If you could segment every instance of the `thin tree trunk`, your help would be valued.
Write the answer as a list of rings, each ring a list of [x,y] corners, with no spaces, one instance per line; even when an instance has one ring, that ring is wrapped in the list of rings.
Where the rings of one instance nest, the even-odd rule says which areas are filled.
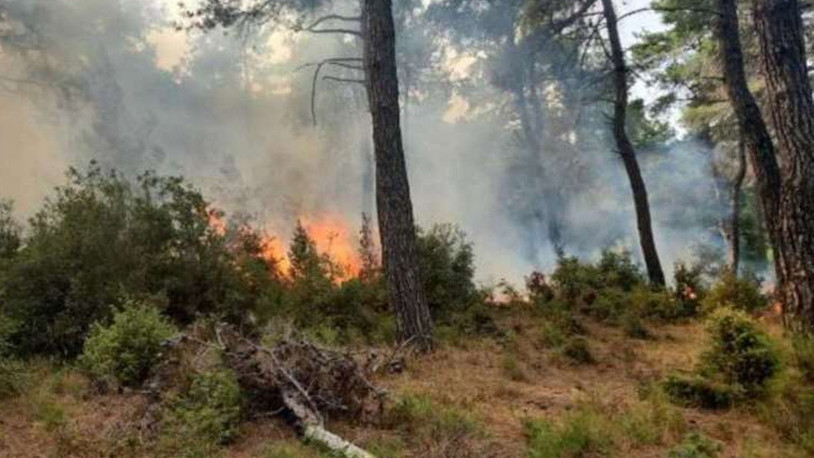
[[[725,84],[728,96],[738,122],[739,130],[755,174],[762,211],[766,228],[774,254],[775,268],[778,284],[783,284],[783,272],[779,265],[782,249],[782,239],[780,231],[779,209],[781,186],[780,170],[776,159],[773,143],[762,115],[753,95],[749,90],[744,68],[744,60],[738,25],[737,0],[718,0],[718,23],[716,32],[720,50]]]
[[[635,151],[626,131],[626,121],[628,102],[628,71],[618,29],[617,18],[612,0],[602,0],[603,7],[611,49],[611,55],[614,73],[615,99],[613,121],[613,132],[618,151],[624,164],[630,182],[635,205],[640,243],[650,282],[656,285],[665,285],[665,279],[657,251],[653,234],[647,190],[640,170]]]
[[[780,225],[781,249],[777,256],[783,279],[780,291],[787,323],[793,329],[800,331],[814,331],[814,100],[807,65],[803,21],[798,0],[753,0],[754,18],[760,44],[762,67],[768,94],[769,119],[777,139],[783,182],[780,199]]]
[[[384,268],[387,276],[390,298],[396,310],[400,339],[415,345],[424,350],[432,348],[432,323],[428,306],[419,276],[414,219],[401,133],[399,97],[395,47],[395,34],[391,0],[363,0],[364,63],[367,82],[368,100],[372,116],[376,169],[376,198]]]
[[[740,212],[742,197],[742,188],[745,178],[747,169],[746,154],[746,149],[744,141],[740,140],[738,146],[738,169],[734,180],[732,184],[731,197],[731,208],[730,219],[727,230],[727,234],[729,245],[729,269],[734,275],[738,275],[740,259]]]

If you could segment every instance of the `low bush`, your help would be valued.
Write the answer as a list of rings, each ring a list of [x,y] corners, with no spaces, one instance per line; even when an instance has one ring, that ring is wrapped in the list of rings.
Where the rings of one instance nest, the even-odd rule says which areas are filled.
[[[418,263],[422,282],[433,318],[439,323],[452,323],[453,317],[469,308],[479,299],[474,281],[474,258],[473,249],[464,232],[455,226],[448,224],[438,224],[427,230],[417,229]]]
[[[399,430],[413,437],[423,440],[438,441],[449,438],[477,433],[479,425],[473,414],[457,407],[439,404],[428,397],[423,395],[404,395],[385,415],[385,425],[391,428]]]
[[[25,393],[32,383],[33,376],[27,363],[18,360],[0,357],[0,400],[15,397]]]
[[[742,388],[748,394],[753,395],[761,393],[768,380],[779,370],[779,357],[768,336],[759,329],[756,322],[744,312],[728,309],[719,309],[711,316],[707,326],[710,337],[710,346],[702,356],[703,370],[722,377],[724,382]]]
[[[244,399],[234,373],[230,371],[217,369],[192,376],[188,389],[169,402],[165,416],[165,422],[160,445],[161,453],[170,456],[211,456],[217,453],[222,445],[230,442],[237,437],[239,425],[243,417]]]
[[[718,457],[723,448],[720,443],[698,433],[691,433],[679,444],[672,448],[669,452],[669,458],[714,458]]]
[[[631,309],[640,316],[647,319],[663,323],[670,322],[694,316],[697,311],[693,308],[688,306],[686,302],[679,300],[667,290],[659,289],[654,289],[647,287],[638,287],[633,290],[630,295]]]
[[[779,432],[784,439],[799,446],[806,453],[814,457],[814,386],[800,374],[787,373],[775,378],[769,384],[766,397],[758,407],[758,414],[762,421],[769,425]]]
[[[527,455],[531,458],[550,458],[592,456],[606,456],[614,448],[614,434],[612,421],[600,412],[591,408],[583,407],[565,417],[560,425],[548,420],[532,420],[524,422],[527,445]]]
[[[684,311],[687,316],[695,316],[700,310],[702,300],[706,297],[707,291],[707,287],[703,279],[704,273],[704,268],[699,264],[692,266],[679,262],[674,265],[674,276],[675,286],[674,295],[675,299],[681,303],[680,309]]]
[[[730,307],[750,313],[764,309],[769,304],[766,296],[761,292],[760,281],[756,276],[747,274],[739,276],[731,272],[725,271],[711,288],[702,302],[703,309],[709,313],[717,309]]]
[[[517,357],[514,353],[508,353],[503,357],[502,364],[502,369],[505,376],[512,381],[524,382],[528,381],[528,377]]]
[[[794,364],[808,383],[814,384],[814,335],[810,334],[799,334],[792,337],[792,343]]]
[[[698,375],[689,376],[673,374],[661,382],[661,388],[673,403],[689,407],[698,407],[710,409],[718,409],[729,408],[737,395],[731,386],[719,383]]]
[[[648,339],[652,337],[650,332],[645,325],[641,318],[635,313],[628,312],[621,318],[622,328],[626,336],[635,339]]]
[[[583,336],[572,336],[565,341],[565,342],[559,350],[560,353],[572,363],[578,365],[595,363],[595,359],[591,351],[588,339]]]
[[[123,385],[132,386],[138,385],[147,378],[152,367],[158,362],[162,343],[178,331],[156,308],[148,304],[128,302],[114,316],[111,324],[107,326],[96,323],[85,343],[83,352],[79,363],[100,379],[112,379]]]

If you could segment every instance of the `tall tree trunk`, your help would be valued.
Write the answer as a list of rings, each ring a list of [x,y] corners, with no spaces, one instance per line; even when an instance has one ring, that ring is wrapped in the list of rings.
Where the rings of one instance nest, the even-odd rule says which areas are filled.
[[[761,111],[748,87],[738,25],[737,0],[718,0],[718,22],[716,31],[727,94],[738,122],[739,130],[755,174],[762,211],[766,228],[774,254],[776,276],[779,284],[783,284],[783,272],[779,265],[782,249],[782,239],[780,231],[779,207],[782,182],[773,144]]]
[[[617,18],[612,0],[602,0],[603,7],[611,49],[611,56],[614,73],[615,99],[613,121],[613,132],[618,151],[622,159],[630,182],[635,205],[640,243],[650,282],[656,285],[665,285],[665,279],[657,251],[653,234],[647,190],[640,170],[635,151],[626,130],[626,119],[628,103],[628,71],[618,29]]]
[[[376,198],[384,268],[387,276],[390,298],[396,309],[400,340],[409,341],[425,351],[432,348],[432,323],[418,269],[415,227],[400,125],[399,89],[398,84],[395,47],[395,34],[391,0],[363,0],[364,65],[367,81],[368,100],[372,116],[376,169]]]
[[[731,207],[730,218],[727,230],[727,236],[729,244],[729,269],[734,275],[738,275],[740,259],[740,213],[742,197],[742,189],[747,170],[746,149],[745,142],[741,139],[738,143],[738,169],[732,184],[731,195]]]
[[[783,280],[781,291],[787,322],[793,329],[801,331],[814,331],[814,99],[808,73],[802,16],[798,0],[753,0],[753,10],[761,51],[762,68],[767,87],[769,119],[777,139],[783,183],[780,199],[780,235],[782,243],[778,258]]]

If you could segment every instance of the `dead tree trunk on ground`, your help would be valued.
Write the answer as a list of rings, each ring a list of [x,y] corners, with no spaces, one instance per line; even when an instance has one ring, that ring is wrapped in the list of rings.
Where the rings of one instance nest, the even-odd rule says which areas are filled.
[[[628,70],[619,34],[616,14],[612,0],[602,0],[603,7],[610,45],[610,51],[614,78],[615,96],[613,120],[613,132],[617,148],[625,167],[631,186],[635,206],[639,239],[650,282],[655,285],[665,285],[665,279],[659,258],[653,234],[649,202],[646,188],[636,156],[634,148],[631,142],[626,129],[626,121],[628,102]]]

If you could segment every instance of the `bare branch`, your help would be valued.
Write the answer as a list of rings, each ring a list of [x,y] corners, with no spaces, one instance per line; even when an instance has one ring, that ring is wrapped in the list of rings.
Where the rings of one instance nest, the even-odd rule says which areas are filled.
[[[332,15],[327,15],[320,18],[310,25],[306,27],[296,26],[293,30],[308,32],[316,34],[348,34],[361,37],[361,32],[357,30],[341,28],[317,29],[318,26],[323,23],[329,21],[334,21],[357,22],[361,23],[361,17],[341,16],[343,15],[330,14]]]
[[[363,79],[359,79],[345,78],[330,76],[324,76],[322,80],[339,82],[346,83],[356,83],[364,85],[367,81]]]

